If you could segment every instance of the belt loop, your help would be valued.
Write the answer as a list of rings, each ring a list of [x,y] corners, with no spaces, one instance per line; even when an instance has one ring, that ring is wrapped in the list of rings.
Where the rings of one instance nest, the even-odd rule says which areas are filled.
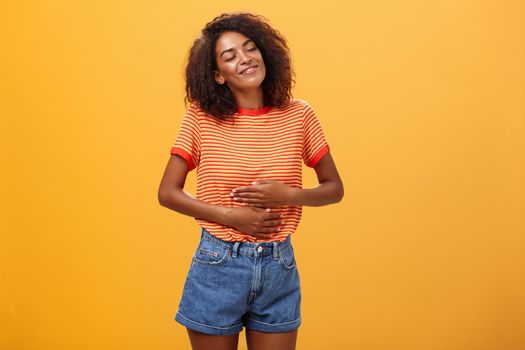
[[[232,251],[232,257],[235,258],[237,257],[237,254],[238,248],[240,244],[240,242],[236,241],[233,246]]]
[[[273,256],[274,260],[278,260],[279,254],[279,247],[277,242],[275,241],[271,242],[273,243]]]

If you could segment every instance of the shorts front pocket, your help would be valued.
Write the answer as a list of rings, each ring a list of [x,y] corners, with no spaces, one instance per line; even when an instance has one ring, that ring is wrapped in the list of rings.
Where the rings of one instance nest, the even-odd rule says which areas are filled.
[[[295,268],[296,266],[296,262],[293,248],[291,244],[287,244],[285,247],[281,247],[279,250],[280,254],[279,255],[279,263],[286,269],[290,270]]]
[[[221,246],[213,244],[209,242],[202,241],[199,245],[193,257],[193,262],[197,264],[207,265],[211,265],[216,266],[221,264],[225,261],[229,251],[231,251],[226,247]]]

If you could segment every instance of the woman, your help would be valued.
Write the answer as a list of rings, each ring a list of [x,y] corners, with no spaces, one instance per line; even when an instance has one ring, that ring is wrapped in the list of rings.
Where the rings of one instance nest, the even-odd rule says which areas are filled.
[[[248,349],[294,349],[301,319],[300,308],[301,296],[299,275],[290,237],[299,224],[302,206],[320,206],[338,202],[343,198],[343,186],[316,114],[306,101],[292,98],[293,71],[286,40],[261,17],[246,13],[225,13],[208,23],[190,50],[186,74],[186,99],[190,104],[183,119],[159,188],[159,201],[161,205],[194,218],[200,226],[201,237],[190,267],[175,320],[186,326],[193,349],[237,349],[239,332],[245,326]],[[302,189],[302,162],[315,169],[320,185],[312,189]],[[197,193],[195,199],[183,190],[187,173],[197,168]]]

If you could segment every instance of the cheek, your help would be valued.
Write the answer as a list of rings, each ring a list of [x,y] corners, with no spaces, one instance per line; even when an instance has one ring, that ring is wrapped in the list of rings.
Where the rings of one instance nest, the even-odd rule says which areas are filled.
[[[266,69],[266,66],[263,60],[262,61],[262,57],[260,61],[261,62],[261,66],[265,72]]]
[[[221,62],[221,63],[217,65],[218,69],[218,70],[223,76],[226,75],[230,75],[234,69],[233,64],[228,62]]]
[[[236,72],[236,68],[235,64],[231,63],[224,65],[223,69],[225,74],[228,75],[233,76],[237,75]]]
[[[266,68],[264,64],[262,65],[261,74],[264,76],[266,76]]]

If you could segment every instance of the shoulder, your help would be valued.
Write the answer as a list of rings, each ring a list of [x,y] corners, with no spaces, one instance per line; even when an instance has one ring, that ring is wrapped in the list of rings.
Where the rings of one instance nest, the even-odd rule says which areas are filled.
[[[202,123],[210,117],[208,113],[207,113],[200,107],[198,103],[194,102],[190,102],[186,110],[185,114],[185,118],[190,120],[194,123],[202,124],[200,123]]]
[[[289,103],[292,106],[297,106],[304,107],[309,104],[308,103],[307,101],[303,99],[294,98],[290,100]]]
[[[310,103],[303,99],[292,99],[290,102],[291,109],[296,113],[299,112],[303,119],[310,119],[311,117],[316,115],[316,113],[314,109]]]
[[[310,104],[306,101],[307,100],[294,98],[289,101],[283,106],[283,109],[285,113],[292,113],[294,114],[298,112],[304,113],[305,111],[306,110],[311,108]]]
[[[194,102],[190,102],[189,106],[187,108],[187,112],[185,113],[192,114],[198,116],[205,114],[204,113],[204,112],[198,104],[199,103]]]
[[[200,106],[197,102],[190,102],[186,112],[186,115],[193,119],[200,124],[205,124],[207,125],[212,123],[217,125],[224,121],[210,114],[202,108]]]

